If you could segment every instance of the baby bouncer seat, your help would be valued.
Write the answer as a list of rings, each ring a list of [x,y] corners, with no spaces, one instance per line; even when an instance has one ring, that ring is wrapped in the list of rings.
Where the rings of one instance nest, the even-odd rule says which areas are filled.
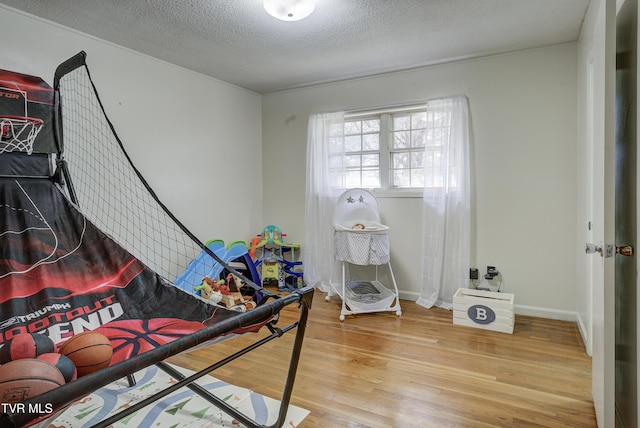
[[[389,241],[388,237],[389,227],[381,223],[377,198],[368,190],[356,188],[345,191],[338,199],[334,216],[335,269],[332,275],[330,291],[325,298],[328,302],[335,293],[342,298],[342,306],[340,320],[344,321],[345,315],[389,311],[395,311],[398,316],[402,314],[400,306],[398,290],[390,261]],[[335,279],[338,268],[340,279]],[[387,284],[383,284],[383,277]]]

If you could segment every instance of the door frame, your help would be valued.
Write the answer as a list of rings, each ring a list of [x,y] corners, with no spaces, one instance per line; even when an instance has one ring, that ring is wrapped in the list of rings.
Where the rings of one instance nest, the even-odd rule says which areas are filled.
[[[594,161],[601,158],[602,162],[594,162],[594,192],[593,196],[594,208],[593,226],[594,230],[593,240],[598,243],[613,243],[615,236],[615,96],[616,74],[616,28],[617,0],[602,0],[601,4],[604,23],[602,27],[597,26],[595,38],[602,37],[604,40],[603,59],[595,65],[603,68],[596,70],[596,78],[602,77],[602,86],[596,85],[595,90],[599,92],[594,95],[594,149],[593,153]],[[592,318],[592,391],[598,426],[603,427],[615,427],[615,266],[613,258],[596,257],[593,261]],[[605,34],[598,34],[599,27]]]

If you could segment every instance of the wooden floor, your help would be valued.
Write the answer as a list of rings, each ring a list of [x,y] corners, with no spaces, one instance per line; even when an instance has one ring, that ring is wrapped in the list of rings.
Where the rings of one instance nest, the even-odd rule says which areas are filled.
[[[344,322],[339,321],[340,303],[339,296],[326,303],[324,293],[316,292],[311,312],[291,403],[311,411],[300,427],[596,427],[591,391],[591,359],[587,356],[575,323],[517,316],[514,335],[452,325],[452,312],[440,309],[426,309],[408,301],[402,301],[403,317],[397,317],[394,312],[348,316]],[[216,377],[274,398],[280,398],[293,335],[288,334],[212,373]],[[174,358],[170,361],[193,370],[201,369],[242,344],[254,339],[256,335],[249,335]],[[297,317],[297,308],[286,308],[279,324]]]

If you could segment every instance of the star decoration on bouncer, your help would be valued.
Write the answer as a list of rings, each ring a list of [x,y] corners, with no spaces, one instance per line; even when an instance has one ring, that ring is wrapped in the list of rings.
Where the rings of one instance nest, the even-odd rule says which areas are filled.
[[[355,203],[355,199],[350,195],[346,198],[346,202],[349,203]],[[363,195],[360,195],[358,201],[360,203],[364,203],[364,199]]]

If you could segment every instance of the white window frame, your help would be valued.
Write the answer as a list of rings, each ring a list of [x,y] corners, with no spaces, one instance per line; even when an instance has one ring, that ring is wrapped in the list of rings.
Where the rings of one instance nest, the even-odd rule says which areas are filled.
[[[392,115],[397,114],[408,114],[421,111],[427,111],[427,104],[409,105],[381,109],[350,112],[345,113],[344,120],[345,123],[355,120],[364,120],[376,118],[380,118],[380,145],[379,149],[380,159],[380,188],[368,188],[379,197],[422,197],[424,189],[423,187],[414,187],[408,188],[392,187],[391,182],[391,169],[392,135],[391,131],[392,123]]]

